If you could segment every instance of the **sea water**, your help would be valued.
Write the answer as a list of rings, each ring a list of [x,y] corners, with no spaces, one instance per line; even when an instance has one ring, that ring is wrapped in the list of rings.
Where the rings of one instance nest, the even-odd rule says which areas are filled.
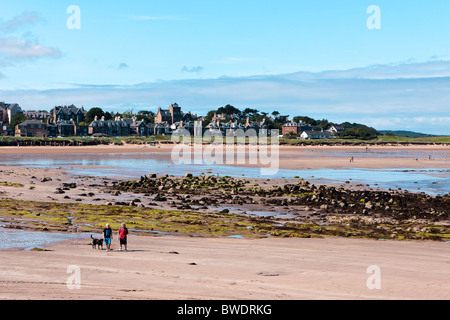
[[[59,233],[37,232],[18,230],[6,229],[0,227],[0,250],[11,249],[22,249],[29,250],[35,248],[41,248],[46,245],[63,241],[70,240],[85,238],[87,238],[91,235],[85,234],[63,234]]]
[[[413,169],[409,168],[391,169],[344,168],[336,169],[325,168],[317,169],[291,170],[280,169],[275,175],[267,176],[262,175],[260,168],[225,165],[211,165],[207,164],[195,165],[179,165],[172,162],[170,158],[170,153],[165,154],[157,153],[140,153],[136,154],[81,154],[59,155],[6,155],[0,156],[0,165],[46,168],[62,168],[75,175],[129,179],[137,179],[150,173],[184,176],[188,172],[197,175],[206,174],[224,176],[266,179],[265,178],[278,179],[282,178],[291,179],[297,177],[312,181],[320,181],[336,183],[345,183],[346,181],[363,184],[382,189],[400,189],[412,192],[424,192],[431,195],[445,194],[450,192],[450,169],[433,168],[430,160],[430,168],[422,169]],[[393,156],[397,157],[401,155],[410,157],[419,155],[408,151],[397,151],[393,154],[381,154],[385,157]],[[327,155],[333,155],[333,151],[327,151]],[[425,153],[420,153],[420,156],[425,156]],[[361,152],[360,156],[366,154]],[[339,155],[338,151],[335,155]]]

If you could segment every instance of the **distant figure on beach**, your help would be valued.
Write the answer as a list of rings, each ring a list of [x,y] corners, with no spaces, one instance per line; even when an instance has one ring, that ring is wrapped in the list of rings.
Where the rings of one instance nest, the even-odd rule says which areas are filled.
[[[120,252],[121,250],[122,252],[122,247],[124,246],[126,252],[127,250],[127,240],[128,230],[125,223],[122,223],[121,227],[119,230]]]
[[[103,229],[104,238],[104,242],[106,246],[108,252],[109,250],[110,252],[111,248],[112,230],[109,224],[106,224],[106,226],[104,230]]]

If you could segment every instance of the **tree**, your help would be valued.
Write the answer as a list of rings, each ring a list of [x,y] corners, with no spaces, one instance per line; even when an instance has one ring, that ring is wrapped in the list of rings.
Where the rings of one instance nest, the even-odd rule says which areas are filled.
[[[122,113],[122,117],[125,118],[132,118],[134,115],[133,109],[129,109],[131,110],[128,110]]]
[[[217,112],[216,110],[212,110],[208,112],[205,118],[205,122],[208,123],[210,123],[212,120],[214,116]]]
[[[19,113],[20,114],[16,114],[11,120],[9,126],[10,130],[14,131],[16,126],[23,122],[27,120],[29,120],[29,118],[25,117],[23,114]]]
[[[96,116],[97,116],[98,120],[99,120],[105,115],[104,111],[101,108],[95,107],[88,111],[86,115],[85,122],[89,124],[93,122]]]
[[[104,116],[106,121],[114,119],[113,118],[113,114],[109,112],[105,112]]]
[[[310,125],[315,126],[317,125],[317,121],[315,119],[305,116],[298,116],[294,117],[293,121],[299,123],[297,122],[304,121],[302,122]]]
[[[232,106],[228,104],[224,107],[219,108],[217,111],[217,113],[222,114],[232,115],[234,114],[239,116],[241,115],[241,111],[233,106]]]
[[[155,115],[153,112],[149,111],[139,111],[136,117],[138,121],[143,121],[147,124],[154,123]]]
[[[345,128],[345,131],[341,132],[340,135],[341,137],[358,139],[362,139],[364,140],[376,138],[379,134],[376,129],[367,126],[362,124],[353,123],[353,124],[346,122],[341,125]]]

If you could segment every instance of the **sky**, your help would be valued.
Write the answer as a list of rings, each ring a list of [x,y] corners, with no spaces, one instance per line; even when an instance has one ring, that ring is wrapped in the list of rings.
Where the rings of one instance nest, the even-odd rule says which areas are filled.
[[[2,3],[0,13],[0,100],[19,104],[25,109],[49,110],[55,106],[73,104],[87,108],[98,106],[110,111],[141,110],[156,110],[176,102],[186,111],[192,111],[201,115],[212,109],[231,104],[241,109],[249,107],[268,112],[278,111],[291,117],[303,115],[340,123],[346,121],[363,123],[381,130],[409,130],[450,136],[450,43],[448,36],[450,29],[450,2],[446,0],[392,0],[321,0],[313,1],[291,0],[224,0],[92,1],[16,0]],[[375,5],[379,11],[367,10]],[[70,9],[75,5],[80,14]]]

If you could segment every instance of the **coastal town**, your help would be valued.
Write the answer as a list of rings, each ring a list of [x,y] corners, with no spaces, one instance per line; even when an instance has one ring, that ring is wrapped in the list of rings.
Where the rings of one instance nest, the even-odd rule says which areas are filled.
[[[183,112],[182,108],[175,102],[166,109],[159,107],[156,113],[149,111],[114,113],[105,112],[100,108],[93,108],[87,111],[83,106],[79,107],[72,105],[55,107],[50,111],[42,111],[23,110],[19,104],[0,102],[0,135],[5,136],[46,138],[67,137],[121,137],[136,136],[140,137],[176,135],[186,131],[193,135],[195,134],[195,128],[201,127],[203,131],[224,136],[237,130],[243,130],[254,129],[257,133],[261,130],[279,129],[281,135],[304,140],[313,139],[333,139],[346,130],[342,125],[327,122],[318,124],[313,119],[305,117],[296,117],[289,121],[289,116],[281,116],[275,111],[272,115],[252,109],[243,113],[231,106],[219,109],[235,111],[226,113],[211,112],[206,116],[199,116],[191,112]],[[305,122],[305,118],[311,120]]]

